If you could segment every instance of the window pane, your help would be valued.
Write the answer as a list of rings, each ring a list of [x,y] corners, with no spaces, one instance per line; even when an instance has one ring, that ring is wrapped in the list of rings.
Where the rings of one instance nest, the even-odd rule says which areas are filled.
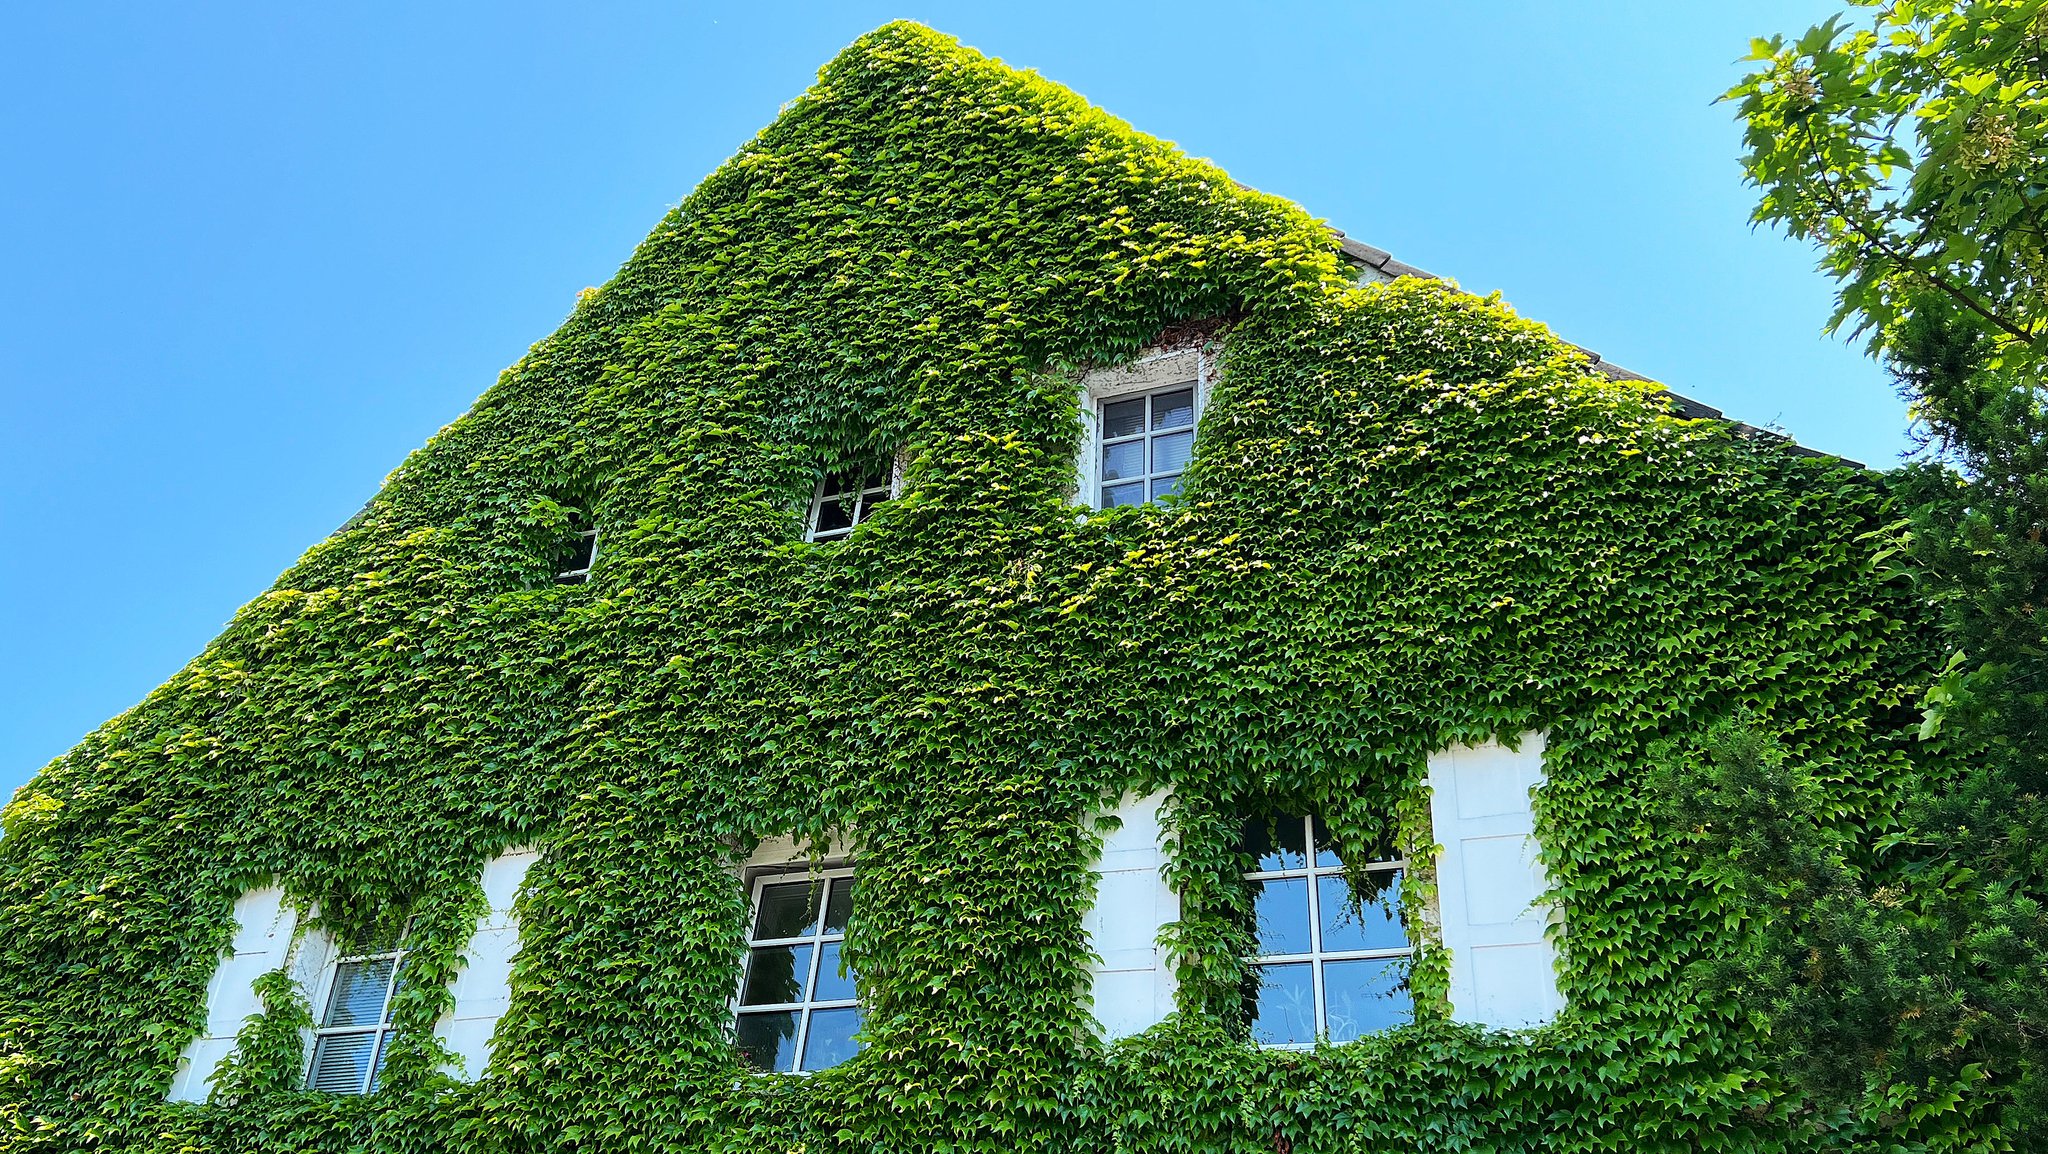
[[[316,1040],[312,1068],[308,1083],[310,1089],[332,1093],[361,1094],[377,1044],[377,1032],[371,1032],[323,1035]]]
[[[769,884],[762,888],[753,935],[755,941],[809,936],[815,932],[821,885],[815,881]]]
[[[1324,821],[1318,817],[1313,820],[1314,837],[1317,850],[1317,866],[1322,867],[1341,867],[1342,861],[1333,846],[1334,839]],[[1393,861],[1400,857],[1393,844],[1394,832],[1391,828],[1383,828],[1375,842],[1364,850],[1364,861],[1368,863]]]
[[[1313,1042],[1315,1037],[1313,983],[1309,962],[1255,967],[1252,972],[1257,983],[1253,1010],[1252,1041],[1266,1045]]]
[[[736,1042],[745,1060],[756,1069],[765,1072],[788,1072],[794,1069],[797,1015],[795,1011],[742,1014],[737,1021]]]
[[[1307,868],[1304,819],[1299,815],[1256,816],[1247,819],[1244,828],[1244,847],[1256,860],[1253,870],[1264,871]]]
[[[1308,882],[1305,877],[1250,882],[1254,892],[1255,930],[1260,955],[1297,954],[1310,952],[1309,928]]]
[[[893,464],[885,462],[869,470],[863,478],[862,489],[869,491],[879,491],[885,494],[890,487]]]
[[[1102,507],[1106,509],[1120,506],[1144,504],[1145,484],[1135,483],[1105,487]]]
[[[846,473],[828,473],[823,480],[822,493],[829,498],[834,496],[856,492],[860,483],[859,475]]]
[[[1408,1023],[1414,1017],[1406,977],[1408,958],[1327,962],[1323,964],[1329,1040],[1346,1041]]]
[[[1190,431],[1160,435],[1151,439],[1152,451],[1151,471],[1155,473],[1180,471],[1187,463],[1191,455],[1194,433]]]
[[[1313,840],[1316,850],[1316,866],[1321,867],[1337,868],[1342,866],[1341,859],[1332,846],[1334,840],[1322,818],[1316,816],[1312,821]]]
[[[1155,478],[1150,482],[1152,499],[1156,500],[1179,492],[1181,487],[1179,475],[1160,478]]]
[[[1132,435],[1145,431],[1145,399],[1141,398],[1107,403],[1103,407],[1103,438],[1110,439]]]
[[[393,1031],[387,1030],[379,1033],[374,1069],[371,1073],[369,1089],[374,1092],[381,1084],[381,1077],[387,1063]]]
[[[595,533],[581,533],[567,543],[565,556],[559,570],[564,572],[590,568],[594,553]]]
[[[861,1025],[861,1011],[856,1007],[822,1010],[811,1012],[802,1067],[806,1071],[823,1070],[851,1058],[860,1048],[854,1037]]]
[[[1104,447],[1102,478],[1105,482],[1144,475],[1144,457],[1145,445],[1143,441],[1131,441]]]
[[[803,1001],[805,986],[808,981],[812,945],[757,947],[749,951],[746,973],[741,996],[741,1005],[764,1005],[793,1003]]]
[[[824,917],[824,930],[828,933],[844,933],[849,922],[853,901],[854,878],[842,877],[830,881],[830,893]]]
[[[810,1000],[817,1001],[850,1000],[856,997],[855,983],[850,971],[842,971],[840,942],[833,942],[823,945],[820,958],[815,988]]]
[[[1188,389],[1156,395],[1152,398],[1153,411],[1151,428],[1155,430],[1186,427],[1194,424],[1194,410],[1193,389]]]
[[[855,498],[849,497],[844,498],[828,497],[818,506],[817,521],[814,532],[822,533],[849,528],[853,523],[853,509]]]
[[[364,961],[343,963],[338,966],[327,1012],[322,1024],[328,1026],[374,1025],[381,1021],[394,959],[383,958]]]
[[[1317,880],[1322,949],[1327,952],[1375,949],[1403,948],[1408,945],[1399,915],[1399,871],[1375,871],[1370,875],[1372,881],[1384,886],[1377,894],[1362,895],[1356,902],[1347,879],[1339,875],[1322,875]]]

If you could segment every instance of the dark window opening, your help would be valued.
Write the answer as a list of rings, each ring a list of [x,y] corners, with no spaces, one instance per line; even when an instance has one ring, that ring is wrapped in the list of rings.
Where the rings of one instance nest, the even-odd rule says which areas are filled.
[[[886,460],[865,468],[828,473],[821,479],[814,493],[806,524],[806,539],[817,543],[845,538],[878,507],[898,495],[899,481],[894,460]]]
[[[562,545],[556,571],[556,582],[561,585],[587,582],[596,555],[598,531],[583,515],[574,514],[570,523],[569,535]]]
[[[854,878],[851,870],[843,868],[807,877],[767,874],[755,882],[754,916],[736,1012],[735,1040],[747,1065],[761,1072],[802,1073],[826,1069],[853,1056],[860,1048],[857,1036],[863,1021],[855,977],[842,961],[841,951],[855,902]]]

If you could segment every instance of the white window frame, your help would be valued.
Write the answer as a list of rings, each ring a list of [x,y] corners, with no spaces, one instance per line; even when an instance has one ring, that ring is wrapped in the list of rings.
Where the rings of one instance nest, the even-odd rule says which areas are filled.
[[[1258,1043],[1263,1049],[1308,1050],[1328,1037],[1328,1018],[1324,968],[1326,962],[1336,962],[1413,957],[1414,938],[1401,909],[1396,909],[1407,945],[1374,949],[1329,951],[1323,948],[1320,900],[1320,879],[1328,876],[1345,877],[1348,868],[1342,864],[1320,866],[1315,831],[1315,814],[1303,814],[1299,819],[1304,825],[1305,867],[1247,871],[1243,876],[1247,882],[1306,879],[1309,951],[1296,953],[1247,955],[1244,963],[1255,971],[1270,965],[1309,963],[1312,982],[1314,1013],[1314,1042]],[[1363,869],[1372,873],[1401,873],[1405,882],[1408,864],[1405,856],[1367,862]]]
[[[795,1011],[799,1025],[793,1043],[793,1063],[790,1071],[756,1071],[760,1073],[810,1074],[803,1065],[813,1011],[860,1007],[859,998],[816,1000],[815,993],[826,945],[845,942],[845,932],[826,931],[823,924],[830,901],[830,889],[833,879],[854,878],[855,870],[850,862],[838,862],[819,867],[764,867],[751,872],[746,950],[731,1002],[735,1038],[741,1017]],[[813,945],[803,988],[806,997],[796,1002],[750,1005],[741,1005],[747,978],[756,949]],[[752,929],[758,920],[764,890],[771,885],[800,881],[819,883],[823,886],[813,933],[795,937],[756,939]]]
[[[1101,511],[1102,490],[1101,465],[1103,449],[1103,407],[1108,403],[1192,386],[1194,394],[1194,427],[1198,440],[1200,425],[1207,408],[1217,362],[1204,344],[1171,349],[1144,356],[1126,365],[1085,374],[1078,393],[1085,426],[1078,469],[1080,502],[1091,510]],[[1149,458],[1146,480],[1149,499]]]
[[[829,470],[818,478],[806,513],[804,540],[811,543],[827,544],[845,540],[867,520],[875,506],[897,499],[901,495],[904,470],[904,455],[900,451],[890,458],[887,485],[862,488],[856,492],[857,500],[850,524],[841,528],[820,531],[819,526],[827,497],[842,498],[846,493],[827,494],[825,486],[835,474]],[[878,499],[870,500],[873,495],[886,493]],[[845,475],[847,471],[842,469],[838,475]]]
[[[556,576],[556,584],[573,584],[587,582],[598,553],[598,531],[595,527],[579,531],[576,535],[579,540],[587,540],[590,544],[589,560],[582,567],[559,571]]]
[[[385,1051],[395,1030],[391,1010],[408,950],[405,945],[409,923],[401,931],[396,944],[391,949],[333,957],[325,963],[320,986],[320,997],[313,1003],[321,1007],[320,1020],[330,1016],[341,967],[348,964],[390,959],[392,967],[386,981],[378,1021],[367,1025],[331,1026],[316,1023],[312,1044],[307,1049],[306,1069],[300,1084],[312,1091],[322,1039],[348,1035],[372,1035],[373,1043],[362,1084],[356,1090],[327,1090],[322,1092],[351,1096],[369,1094],[376,1089]]]

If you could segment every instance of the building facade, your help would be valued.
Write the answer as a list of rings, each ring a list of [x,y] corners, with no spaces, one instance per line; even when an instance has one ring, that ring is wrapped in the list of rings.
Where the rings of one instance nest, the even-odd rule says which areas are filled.
[[[1713,720],[1751,715],[1829,775],[1845,825],[1876,830],[1916,758],[1914,695],[1934,656],[1920,608],[1881,570],[1871,535],[1891,517],[1883,476],[1755,434],[1238,184],[1052,86],[913,25],[891,25],[850,46],[784,114],[667,216],[619,271],[163,688],[43,771],[9,805],[0,850],[0,1149],[157,1151],[1858,1149],[1879,1122],[1845,1118],[1820,1138],[1766,1072],[1766,1040],[1686,979],[1743,925],[1642,787],[1651,765],[1691,758]]]

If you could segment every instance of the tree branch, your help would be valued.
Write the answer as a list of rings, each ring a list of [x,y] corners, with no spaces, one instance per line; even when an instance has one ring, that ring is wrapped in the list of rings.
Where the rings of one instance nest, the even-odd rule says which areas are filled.
[[[2034,332],[2017,326],[1982,303],[1971,294],[1933,273],[1915,266],[1908,257],[1885,239],[1881,230],[1874,230],[1854,215],[1826,176],[1827,167],[1816,140],[1810,130],[1805,132],[1818,175],[1815,182],[1838,217],[1895,266],[1917,275],[1931,285],[2011,336],[2031,346],[2035,343]]]

